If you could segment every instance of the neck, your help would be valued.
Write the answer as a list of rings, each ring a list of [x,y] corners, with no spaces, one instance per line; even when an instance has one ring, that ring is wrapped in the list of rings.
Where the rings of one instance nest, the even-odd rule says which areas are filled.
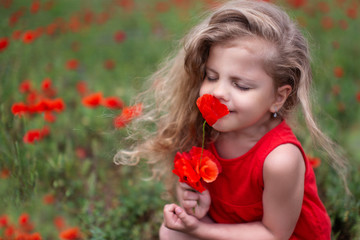
[[[227,159],[232,159],[241,156],[250,150],[265,134],[275,127],[280,124],[282,120],[279,117],[278,119],[274,119],[270,121],[268,125],[263,125],[260,127],[256,126],[245,131],[233,132],[221,133],[218,139],[216,140],[215,145],[218,153],[220,157]]]

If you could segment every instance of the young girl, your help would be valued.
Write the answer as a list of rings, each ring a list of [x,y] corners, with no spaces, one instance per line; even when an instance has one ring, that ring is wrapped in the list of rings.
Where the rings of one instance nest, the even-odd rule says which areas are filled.
[[[338,169],[345,169],[345,160],[336,154],[333,143],[319,130],[312,116],[309,95],[311,80],[310,58],[307,43],[295,23],[291,21],[286,13],[274,5],[261,1],[238,0],[229,2],[216,10],[185,37],[177,54],[166,61],[165,65],[151,78],[152,84],[146,92],[141,95],[144,103],[149,102],[143,116],[134,123],[136,142],[130,151],[121,151],[115,157],[116,162],[136,164],[140,158],[146,158],[164,172],[171,174],[175,152],[187,151],[193,146],[201,146],[202,138],[202,124],[204,120],[196,106],[196,99],[205,94],[213,95],[229,108],[230,113],[216,122],[212,127],[206,126],[206,148],[211,150],[221,164],[222,171],[214,182],[206,184],[207,190],[202,193],[194,191],[185,183],[177,184],[177,195],[180,205],[172,204],[164,206],[164,222],[160,230],[160,239],[331,239],[331,223],[324,207],[318,196],[314,173],[301,145],[286,121],[297,104],[301,105],[304,118],[311,134],[333,159],[333,165]],[[137,133],[140,127],[150,129],[151,124],[156,124],[157,131],[142,138]]]

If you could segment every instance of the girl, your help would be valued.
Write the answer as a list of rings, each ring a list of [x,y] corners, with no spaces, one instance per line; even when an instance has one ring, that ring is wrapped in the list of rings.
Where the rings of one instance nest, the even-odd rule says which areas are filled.
[[[134,123],[136,142],[130,151],[120,151],[115,157],[115,162],[136,164],[140,158],[145,158],[156,164],[163,172],[171,173],[175,153],[189,150],[193,146],[201,146],[203,119],[195,103],[197,98],[205,94],[212,94],[228,107],[230,114],[220,119],[211,127],[206,128],[206,147],[211,150],[220,162],[222,170],[215,182],[206,184],[207,191],[201,193],[195,192],[185,184],[177,184],[177,194],[180,205],[172,204],[164,206],[164,222],[160,230],[160,239],[330,239],[331,231],[330,220],[323,205],[318,196],[314,173],[302,148],[286,121],[297,104],[301,105],[306,124],[315,139],[331,156],[336,169],[345,169],[345,160],[336,154],[333,143],[319,130],[312,116],[309,95],[311,80],[310,58],[307,43],[299,30],[286,13],[274,5],[261,1],[236,0],[226,3],[215,11],[185,37],[179,50],[175,57],[168,59],[163,67],[151,77],[152,84],[142,96],[141,102],[154,102],[148,106],[145,114]],[[156,133],[150,133],[141,139],[138,134],[140,123],[143,128],[150,129],[151,124],[155,124],[157,129]]]

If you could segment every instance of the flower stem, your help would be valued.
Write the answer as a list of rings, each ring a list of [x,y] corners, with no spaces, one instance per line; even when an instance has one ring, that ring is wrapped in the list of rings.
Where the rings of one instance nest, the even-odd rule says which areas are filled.
[[[205,133],[206,119],[203,124],[202,131],[202,149],[201,153],[199,166],[201,165],[201,161],[202,159],[203,153],[205,142]]]

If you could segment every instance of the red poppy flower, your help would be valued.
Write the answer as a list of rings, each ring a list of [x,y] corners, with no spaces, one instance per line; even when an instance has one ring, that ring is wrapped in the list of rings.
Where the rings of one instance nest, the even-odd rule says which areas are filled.
[[[332,88],[332,92],[334,96],[338,96],[339,95],[341,91],[341,87],[340,86],[336,84],[336,86],[335,84]]]
[[[319,167],[321,164],[321,160],[319,158],[310,156],[307,156],[308,159],[311,165],[314,169]]]
[[[9,43],[9,41],[7,37],[2,37],[4,38],[0,38],[0,52],[4,50],[8,47]]]
[[[211,126],[216,123],[217,120],[223,117],[229,113],[229,111],[226,105],[222,104],[217,98],[209,94],[204,94],[204,95],[198,98],[196,102],[197,106],[202,114],[207,123]]]
[[[157,12],[161,13],[168,12],[170,8],[170,7],[169,3],[162,1],[164,2],[160,2],[156,3],[155,8]]]
[[[344,73],[344,71],[342,67],[338,66],[337,65],[334,69],[334,73],[335,77],[339,78],[343,77]]]
[[[75,154],[77,158],[81,159],[85,159],[87,157],[87,153],[85,148],[79,147],[78,146],[75,150]]]
[[[39,141],[41,139],[41,135],[39,130],[37,129],[33,129],[35,130],[30,130],[24,135],[23,139],[24,143],[28,144],[32,144],[36,141]]]
[[[10,170],[6,168],[5,168],[1,170],[0,173],[0,179],[7,179],[10,175]],[[1,226],[1,216],[0,218],[0,228]]]
[[[179,176],[179,181],[182,182],[189,183],[187,184],[192,185],[196,183],[200,180],[200,176],[196,171],[197,164],[193,159],[189,152],[182,152],[184,153],[177,152],[174,159],[174,168],[172,172],[178,176]]]
[[[128,12],[132,11],[135,5],[134,0],[118,0],[118,2],[119,6],[120,6],[125,10]]]
[[[9,224],[9,219],[7,215],[4,215],[0,216],[0,228],[3,227],[7,227]]]
[[[111,59],[107,59],[109,60],[104,61],[104,68],[108,70],[111,70],[115,68],[115,61]]]
[[[76,70],[78,68],[79,64],[78,60],[74,59],[69,59],[71,60],[68,60],[66,64],[66,68],[69,70]]]
[[[59,216],[58,216],[54,218],[53,222],[58,231],[60,231],[64,229],[65,225],[65,219],[63,217]]]
[[[84,81],[80,81],[76,84],[76,88],[78,92],[81,96],[85,96],[89,91],[87,85],[88,84]]]
[[[356,93],[356,98],[357,102],[360,102],[360,91]]]
[[[32,43],[35,39],[36,38],[36,34],[35,31],[31,30],[26,31],[23,35],[23,42],[27,44],[28,44]]]
[[[141,103],[135,105],[134,106],[124,107],[122,113],[114,119],[114,126],[117,128],[121,128],[126,126],[130,121],[136,117],[141,115],[142,113],[142,107],[143,107]]]
[[[211,151],[197,147],[193,147],[190,151],[190,155],[191,155],[193,159],[195,159],[198,166],[196,168],[199,173],[201,177],[204,181],[209,183],[214,181],[215,180],[222,169],[220,164],[212,153]]]
[[[28,236],[28,239],[31,240],[42,240],[42,238],[40,234],[41,233],[36,232],[31,234]]]
[[[25,213],[24,212],[21,216],[20,214],[18,221],[20,225],[25,225],[29,223],[29,215]]]
[[[126,38],[126,33],[124,31],[118,30],[120,31],[115,32],[114,37],[115,42],[119,43],[123,42]]]
[[[28,93],[32,91],[31,81],[27,79],[25,80],[24,81],[20,83],[19,90],[22,93]]]
[[[31,5],[30,8],[30,12],[33,14],[35,14],[39,11],[40,7],[40,1],[36,0],[34,0]]]
[[[213,182],[221,171],[221,167],[215,156],[208,150],[197,147],[193,147],[189,152],[177,153],[174,159],[174,168],[172,172],[178,176],[179,176],[179,181],[186,183],[193,188],[202,193],[205,189],[200,180],[207,182]]]
[[[334,25],[333,20],[330,16],[325,16],[321,19],[321,23],[322,27],[326,30],[330,30],[329,29],[333,28]]]
[[[307,0],[287,0],[288,4],[295,8],[299,8],[305,6],[307,2]]]
[[[123,104],[124,105],[122,100],[117,97],[108,97],[104,99],[103,100],[103,104],[102,102],[103,106],[104,106],[108,108],[115,109],[119,109],[123,108]]]
[[[69,240],[73,240],[80,239],[81,237],[81,233],[78,227],[72,227],[74,228],[70,228],[65,230],[60,233],[60,238],[62,239]]]
[[[99,106],[102,102],[102,94],[101,92],[97,92],[89,95],[83,98],[82,101],[83,105],[90,108],[94,108]]]
[[[52,194],[50,193],[43,196],[43,203],[49,205],[53,204],[55,201],[55,196]]]
[[[324,13],[328,13],[330,10],[329,4],[327,2],[323,1],[322,1],[318,3],[317,6],[320,11]]]
[[[28,110],[28,106],[24,103],[20,102],[18,103],[14,103],[12,106],[11,110],[14,115],[18,115],[21,116],[27,112]]]
[[[40,140],[48,135],[49,135],[50,131],[48,127],[46,126],[45,126],[41,129],[36,129],[30,130],[25,134],[23,138],[23,142],[27,144],[32,144],[36,141],[40,141]]]
[[[351,7],[349,7],[346,12],[347,16],[352,19],[356,19],[357,17],[357,11],[358,11],[357,7],[353,6]]]
[[[56,116],[51,112],[45,112],[44,115],[44,120],[47,122],[52,123],[56,121]]]
[[[46,78],[42,81],[41,86],[42,90],[45,91],[52,88],[52,82],[50,78]]]
[[[16,230],[14,226],[8,226],[5,230],[3,234],[4,234],[5,239],[10,238],[8,239],[12,239],[13,235],[15,234],[15,230]]]

